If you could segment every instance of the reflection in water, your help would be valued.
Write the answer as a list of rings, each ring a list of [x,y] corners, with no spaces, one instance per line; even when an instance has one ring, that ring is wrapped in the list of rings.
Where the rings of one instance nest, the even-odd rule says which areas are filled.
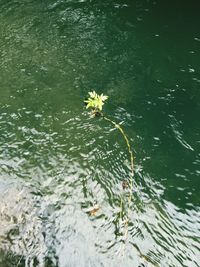
[[[0,267],[57,266],[61,267],[76,266],[187,266],[199,266],[199,237],[200,231],[199,208],[199,118],[198,85],[199,47],[195,11],[189,24],[185,26],[185,20],[178,21],[172,16],[172,23],[167,16],[158,16],[166,5],[150,1],[84,1],[19,1],[12,2],[2,0],[0,4],[1,57],[0,68],[0,170]],[[136,160],[131,218],[126,242],[124,242],[122,225],[119,219],[121,196],[125,197],[126,191],[122,194],[122,183],[129,175],[129,156],[124,141],[119,132],[102,119],[92,119],[83,111],[82,102],[88,90],[93,89],[110,96],[110,102],[105,109],[106,113],[116,121],[121,123],[131,141]],[[181,38],[180,29],[186,27],[185,43]],[[99,207],[94,217],[90,212],[93,207]],[[185,18],[187,13],[183,8],[178,15]],[[181,41],[182,49],[176,47]]]

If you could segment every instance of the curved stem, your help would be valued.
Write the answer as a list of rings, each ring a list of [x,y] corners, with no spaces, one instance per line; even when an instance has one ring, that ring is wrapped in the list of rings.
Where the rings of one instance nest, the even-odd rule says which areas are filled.
[[[133,183],[134,169],[134,158],[133,153],[131,149],[130,143],[128,138],[121,126],[112,120],[103,115],[103,118],[107,121],[113,124],[121,133],[126,143],[130,157],[130,163],[131,171],[129,183],[129,190],[130,188],[128,199],[128,211],[127,218],[125,222],[125,226],[124,237],[125,241],[127,239],[128,231],[128,226],[129,214],[131,206],[132,200]],[[122,198],[121,196],[121,208],[122,209]],[[122,214],[122,211],[123,210],[121,210],[120,215]]]
[[[129,154],[130,154],[130,158],[131,174],[131,179],[134,175],[134,158],[133,153],[131,149],[130,143],[127,136],[121,126],[115,122],[105,116],[102,117],[107,121],[108,121],[114,125],[115,127],[115,128],[119,129],[119,130],[122,134],[126,142]]]
[[[129,214],[131,206],[132,200],[133,183],[134,169],[134,157],[129,140],[126,134],[120,125],[115,122],[107,117],[102,114],[104,113],[98,112],[98,116],[102,116],[105,120],[111,123],[116,128],[120,131],[126,143],[130,157],[130,164],[131,170],[129,186],[130,192],[129,190],[128,203],[128,211],[127,218],[126,216],[124,223],[125,221],[124,228],[125,226],[124,235],[124,241],[126,241],[127,240],[128,232]],[[137,247],[135,244],[134,246],[139,253],[141,258],[142,258],[147,262],[152,264],[152,266],[156,266],[158,265],[154,265],[147,256],[143,255]],[[121,195],[120,207],[121,209],[120,214],[120,218],[122,221],[123,213],[123,198]]]

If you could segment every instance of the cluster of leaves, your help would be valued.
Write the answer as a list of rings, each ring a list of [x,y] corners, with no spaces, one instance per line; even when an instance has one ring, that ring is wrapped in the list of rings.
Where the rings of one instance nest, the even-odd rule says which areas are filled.
[[[86,108],[90,108],[95,112],[101,112],[104,104],[104,101],[108,99],[108,96],[102,95],[104,94],[98,95],[94,90],[93,92],[89,92],[89,97],[88,99],[84,101],[87,105],[86,104]]]

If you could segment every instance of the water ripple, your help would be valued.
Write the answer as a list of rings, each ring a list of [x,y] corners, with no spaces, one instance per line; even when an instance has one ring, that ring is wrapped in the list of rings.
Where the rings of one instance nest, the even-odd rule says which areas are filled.
[[[190,44],[176,39],[177,33],[173,35],[176,23],[173,18],[157,24],[160,15],[167,12],[157,12],[157,1],[127,1],[123,3],[110,1],[79,1],[73,0],[41,1],[8,1],[2,0],[0,4],[1,55],[0,100],[0,266],[27,267],[105,266],[148,267],[152,266],[199,267],[200,252],[199,187],[199,124],[198,83],[199,79],[198,66],[193,54],[197,55],[198,35],[191,31]],[[91,118],[82,105],[83,100],[89,90],[94,89],[109,95],[109,105],[105,106],[105,113],[122,126],[130,140],[135,156],[135,174],[133,180],[133,191],[123,190],[122,182],[130,177],[130,160],[126,143],[120,132],[110,124],[101,118]],[[185,51],[176,48],[174,56],[171,40],[175,40]],[[181,28],[189,29],[189,24]],[[152,18],[156,17],[155,26]],[[129,221],[122,220],[128,216]]]

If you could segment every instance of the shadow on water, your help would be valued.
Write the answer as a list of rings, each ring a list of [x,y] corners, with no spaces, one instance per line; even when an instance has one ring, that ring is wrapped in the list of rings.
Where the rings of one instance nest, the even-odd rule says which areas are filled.
[[[130,266],[134,267],[163,266],[178,267],[199,266],[200,207],[199,190],[200,138],[199,107],[199,52],[200,38],[197,25],[198,19],[196,9],[175,3],[168,5],[157,1],[8,1],[0,0],[0,7],[0,72],[0,267],[43,266],[47,267],[92,266]],[[129,137],[136,158],[132,206],[127,238],[124,242],[123,225],[119,218],[121,198],[126,199],[126,193],[122,189],[122,181],[130,175],[129,156],[124,141],[119,132],[103,120],[90,118],[81,103],[89,90],[94,89],[110,96],[110,101],[105,108],[105,112],[122,126]],[[92,207],[98,207],[95,216],[90,212]]]

